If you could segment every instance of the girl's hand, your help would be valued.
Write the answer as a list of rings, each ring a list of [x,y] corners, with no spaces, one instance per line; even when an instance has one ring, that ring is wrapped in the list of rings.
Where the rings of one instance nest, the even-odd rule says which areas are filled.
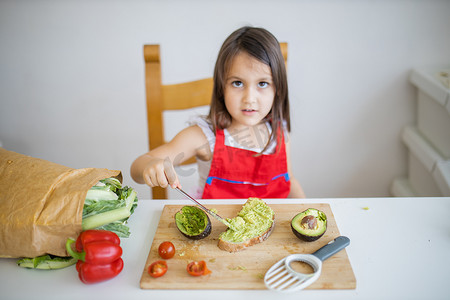
[[[169,158],[163,159],[157,158],[153,158],[147,165],[144,169],[143,174],[143,178],[146,184],[152,187],[159,186],[165,188],[169,185],[173,188],[181,188],[178,178],[173,165]]]
[[[177,175],[174,169],[174,161],[180,164],[192,157],[196,156],[204,160],[208,160],[212,158],[212,154],[210,150],[208,141],[202,130],[199,126],[195,125],[184,129],[180,132],[168,143],[151,150],[135,159],[130,168],[130,174],[133,180],[141,184],[146,184],[152,187],[159,186],[165,188],[169,185],[173,188],[182,188]]]

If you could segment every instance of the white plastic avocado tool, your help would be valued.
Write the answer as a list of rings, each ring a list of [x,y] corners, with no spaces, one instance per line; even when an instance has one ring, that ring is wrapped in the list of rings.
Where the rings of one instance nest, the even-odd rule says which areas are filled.
[[[266,272],[264,280],[266,287],[269,289],[282,292],[291,292],[300,290],[305,288],[317,280],[321,273],[323,261],[340,251],[350,244],[350,239],[344,236],[340,236],[335,239],[312,254],[292,254],[282,259],[275,264]],[[301,273],[294,270],[291,265],[294,261],[300,261],[306,263],[312,267],[315,272],[308,274]]]

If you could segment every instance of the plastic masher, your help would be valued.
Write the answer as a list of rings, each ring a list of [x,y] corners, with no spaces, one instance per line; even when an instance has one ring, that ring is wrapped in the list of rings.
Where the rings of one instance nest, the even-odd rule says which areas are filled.
[[[340,236],[335,239],[312,254],[292,254],[282,259],[273,265],[265,274],[264,281],[267,288],[273,290],[283,292],[291,292],[300,290],[305,288],[317,280],[321,274],[322,268],[322,262],[343,249],[350,244],[350,239],[344,236]],[[293,269],[292,262],[300,261],[309,265],[313,268],[313,272],[309,274],[301,273]]]

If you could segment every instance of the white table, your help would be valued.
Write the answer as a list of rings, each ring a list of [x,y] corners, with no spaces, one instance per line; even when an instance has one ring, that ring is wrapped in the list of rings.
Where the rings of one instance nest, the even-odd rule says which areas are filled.
[[[141,276],[163,206],[167,204],[192,204],[185,200],[140,200],[138,208],[129,223],[132,234],[130,238],[122,240],[123,254],[125,265],[124,270],[114,279],[94,285],[85,285],[79,281],[74,267],[50,271],[22,269],[16,266],[16,259],[0,259],[0,299],[7,299],[134,299],[228,299],[273,299],[277,297],[283,299],[450,299],[450,198],[363,198],[341,199],[301,199],[266,200],[270,203],[330,203],[334,215],[341,234],[351,238],[351,244],[346,249],[357,280],[357,288],[353,290],[306,290],[292,294],[279,294],[266,290],[142,290],[139,286]],[[226,201],[212,200],[204,200],[204,204],[222,204]],[[246,200],[227,200],[227,203],[244,203]]]

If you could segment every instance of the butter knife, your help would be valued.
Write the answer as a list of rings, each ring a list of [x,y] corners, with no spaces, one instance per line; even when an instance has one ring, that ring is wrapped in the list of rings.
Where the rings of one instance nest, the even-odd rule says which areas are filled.
[[[197,205],[203,210],[224,224],[228,227],[232,229],[234,229],[228,221],[220,216],[216,213],[212,211],[204,206],[191,196],[181,189],[179,188],[174,188],[182,194],[187,198],[192,201]]]

